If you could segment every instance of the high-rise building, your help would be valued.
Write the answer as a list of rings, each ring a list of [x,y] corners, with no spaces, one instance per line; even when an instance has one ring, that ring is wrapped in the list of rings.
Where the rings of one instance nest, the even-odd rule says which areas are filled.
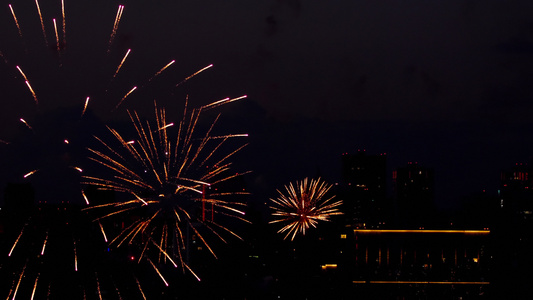
[[[344,205],[344,211],[348,224],[360,227],[378,227],[387,221],[388,214],[387,209],[389,206],[387,202],[386,183],[386,154],[372,155],[367,155],[365,151],[359,151],[355,154],[342,154],[342,181],[341,193]]]
[[[394,193],[395,197],[399,223],[405,226],[414,226],[418,227],[428,225],[434,210],[434,170],[430,168],[421,167],[418,163],[409,162],[407,166],[399,168],[393,172]]]

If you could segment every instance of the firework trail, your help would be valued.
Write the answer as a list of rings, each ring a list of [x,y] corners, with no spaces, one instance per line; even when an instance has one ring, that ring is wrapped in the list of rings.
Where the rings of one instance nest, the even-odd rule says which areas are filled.
[[[183,80],[174,86],[176,87],[184,83],[195,76],[204,71],[214,66],[211,64],[201,69],[187,77]]]
[[[226,161],[246,145],[237,148],[219,159],[215,159],[214,153],[228,140],[246,134],[234,134],[221,136],[211,135],[216,120],[212,123],[207,131],[197,138],[196,129],[202,111],[206,108],[212,108],[213,104],[189,111],[186,104],[183,118],[177,126],[167,122],[165,109],[159,108],[155,105],[155,123],[143,122],[136,112],[128,112],[136,135],[136,140],[127,139],[116,130],[109,128],[109,132],[113,135],[117,146],[96,137],[106,151],[90,149],[91,154],[89,158],[99,164],[113,174],[111,178],[104,177],[84,176],[84,185],[95,186],[100,189],[118,191],[127,196],[126,200],[89,206],[86,210],[99,211],[98,222],[112,217],[123,218],[134,215],[136,219],[122,230],[109,243],[118,247],[124,244],[138,243],[143,250],[139,257],[139,261],[144,257],[148,258],[151,253],[157,253],[158,261],[169,261],[175,266],[189,271],[199,279],[187,264],[183,250],[186,246],[187,233],[190,229],[205,246],[212,255],[216,257],[212,248],[206,240],[202,231],[210,232],[224,241],[219,232],[225,232],[238,237],[237,234],[213,219],[209,220],[198,216],[198,209],[210,203],[212,215],[228,216],[245,221],[242,203],[223,199],[223,193],[214,193],[206,195],[207,188],[231,179],[240,175],[228,174],[231,164]],[[176,127],[176,136],[169,131]],[[228,194],[248,194],[245,192],[236,192]]]
[[[213,193],[210,188],[242,174],[230,173],[231,163],[227,161],[245,145],[224,153],[223,158],[215,158],[231,139],[248,136],[244,134],[211,135],[211,131],[216,122],[211,123],[208,133],[196,134],[201,113],[221,105],[247,98],[243,96],[236,98],[226,98],[190,111],[185,107],[183,119],[175,123],[167,122],[166,111],[156,107],[156,124],[142,122],[135,112],[129,114],[138,137],[126,140],[116,131],[109,129],[119,143],[119,148],[110,148],[103,152],[91,149],[92,159],[113,172],[115,176],[111,179],[92,177],[84,177],[89,186],[121,192],[131,198],[127,201],[102,205],[97,198],[89,198],[82,189],[81,195],[90,212],[102,212],[95,221],[95,228],[99,228],[106,242],[116,246],[135,244],[136,249],[143,251],[137,260],[147,260],[165,283],[166,269],[158,264],[168,262],[200,279],[193,271],[184,252],[191,234],[199,240],[212,255],[216,257],[208,238],[215,236],[224,242],[224,234],[239,236],[216,218],[232,217],[245,221],[243,209],[245,205],[225,196],[247,194],[246,192]],[[55,296],[60,286],[55,284],[51,293],[51,279],[50,264],[46,263],[52,257],[60,239],[66,239],[55,232],[57,228],[40,224],[23,227],[8,253],[10,257],[15,249],[13,262],[21,252],[29,253],[30,264],[19,274],[22,263],[10,274],[14,279],[10,296],[19,290],[19,298],[28,297],[34,298],[46,297],[46,286],[48,286],[48,296]],[[46,44],[50,42],[52,57],[67,62],[65,3],[61,1],[62,24],[52,18],[55,33],[47,35],[43,20],[47,13],[44,6],[42,13],[39,1],[35,0],[41,31]],[[39,75],[22,62],[26,74],[18,64],[16,80],[23,79],[36,104],[36,109],[43,109],[48,98]],[[83,240],[76,238],[65,246],[66,260],[65,276],[87,272]],[[140,218],[119,231],[108,228],[109,234],[104,231],[103,223],[136,214],[139,210]],[[47,166],[39,166],[27,169],[23,177],[33,181],[45,174]],[[106,292],[105,277],[99,272],[93,290],[102,299],[102,294]],[[120,4],[108,45],[108,52],[117,32],[124,8]],[[19,120],[38,137],[42,132],[36,119]],[[117,67],[109,70],[108,74],[117,77],[130,53],[129,48]],[[87,97],[82,109],[73,112],[76,118],[86,115],[90,99],[92,104],[97,97]],[[153,80],[175,63],[173,59],[153,75],[148,82]],[[135,86],[121,98],[115,108],[119,107],[138,87]],[[209,65],[185,78],[178,86],[214,65]],[[21,283],[22,278],[28,278],[34,266],[39,266],[38,272],[33,272],[30,283]],[[21,39],[22,32],[13,8],[9,6]],[[63,137],[59,140],[71,147],[77,140]],[[140,294],[146,298],[139,282],[135,277]],[[36,37],[41,38],[36,20]],[[39,95],[40,104],[28,77]],[[0,54],[6,65],[10,65],[2,53]],[[102,55],[106,50],[104,37]],[[201,218],[197,212],[203,206]],[[82,172],[79,167],[67,166]],[[212,217],[205,217],[206,209]],[[75,31],[71,29],[70,42]],[[26,25],[22,15],[21,24]],[[81,287],[85,298],[85,287]],[[139,177],[134,176],[130,171],[136,173]],[[123,168],[115,163],[124,164]],[[31,36],[25,31],[25,37]],[[107,142],[101,142],[107,148]],[[108,80],[110,76],[103,76]]]
[[[110,48],[110,47],[115,37],[118,27],[119,23],[121,19],[124,8],[124,5],[119,5],[114,23],[112,31],[108,44],[108,53]]]
[[[157,72],[148,80],[149,82],[153,80],[153,79],[159,75],[165,70],[173,64],[175,63],[175,60],[173,60],[168,63],[168,64],[163,67]]]
[[[59,55],[60,53],[60,45],[58,32],[56,20],[54,17],[53,21],[54,29],[56,40],[56,48]]]
[[[35,280],[34,285],[31,296],[30,300],[33,300],[35,295],[35,290],[36,292],[39,276],[39,274],[38,274]]]
[[[292,183],[285,187],[287,193],[285,194],[278,190],[279,195],[277,199],[270,199],[272,203],[271,209],[273,210],[272,215],[275,219],[269,223],[281,223],[285,224],[277,233],[282,233],[286,232],[284,239],[287,239],[290,235],[292,241],[298,233],[305,235],[306,231],[311,227],[316,228],[318,221],[328,221],[331,216],[343,214],[337,209],[342,204],[342,200],[332,202],[335,196],[326,199],[326,194],[332,186],[327,184],[320,179],[312,180],[305,179],[301,181],[297,181],[295,185]]]
[[[40,6],[38,0],[35,0],[36,5],[40,21],[42,33],[43,33],[43,37],[46,45],[48,48],[48,43],[46,33],[42,16]]]
[[[137,86],[134,86],[131,90],[124,95],[115,107],[114,110],[116,110],[129,95],[134,92],[137,88]]]
[[[113,76],[114,79],[120,70],[126,59],[130,53],[131,51],[131,49],[128,49],[128,50],[121,61],[116,70]]]
[[[11,4],[8,5],[10,9],[15,22],[16,26],[18,30],[19,35],[22,39],[22,32],[16,16],[13,8]]]
[[[8,255],[9,256],[11,256],[13,252],[13,251],[18,243],[24,231],[24,226],[23,228],[15,241]]]
[[[18,290],[24,274],[26,267],[26,265],[25,265],[22,270],[20,274],[20,276],[15,289],[13,295],[12,300],[15,300]]]
[[[62,24],[63,40],[63,46],[67,45],[66,44],[66,26],[65,9],[64,0],[61,1],[62,20]]]
[[[87,107],[89,103],[90,97],[87,97],[85,102],[84,105],[81,115],[82,118],[85,113],[87,108]]]

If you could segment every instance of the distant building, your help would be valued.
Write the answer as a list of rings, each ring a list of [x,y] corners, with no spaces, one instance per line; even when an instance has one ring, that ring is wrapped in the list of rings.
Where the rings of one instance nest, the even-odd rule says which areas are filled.
[[[407,166],[399,168],[393,172],[394,193],[396,202],[399,223],[408,226],[423,226],[428,224],[434,211],[434,169],[423,167],[416,163],[409,162]]]
[[[350,253],[350,259],[348,269],[352,270],[352,281],[356,291],[369,293],[377,298],[399,299],[404,298],[423,299],[458,299],[470,295],[481,295],[489,289],[490,282],[491,253],[486,250],[491,245],[490,230],[430,230],[424,229],[402,230],[393,230],[355,229],[353,240],[355,247]]]
[[[504,216],[518,222],[528,222],[533,220],[533,187],[532,168],[526,164],[518,163],[513,167],[501,172],[501,181],[499,193],[500,199],[500,208]]]
[[[387,201],[386,184],[386,154],[372,155],[367,155],[365,151],[359,151],[355,154],[342,154],[342,181],[341,192],[344,205],[344,211],[348,224],[360,227],[378,227],[387,221],[388,211],[390,205]]]

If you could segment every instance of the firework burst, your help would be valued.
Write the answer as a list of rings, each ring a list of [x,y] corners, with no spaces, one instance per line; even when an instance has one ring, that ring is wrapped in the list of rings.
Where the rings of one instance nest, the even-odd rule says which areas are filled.
[[[291,183],[287,186],[285,186],[286,194],[278,190],[279,195],[277,199],[270,199],[272,203],[271,208],[273,210],[272,215],[275,219],[269,223],[281,223],[285,224],[277,233],[286,233],[284,239],[290,237],[292,241],[298,233],[305,235],[306,231],[311,227],[316,228],[318,221],[329,221],[331,216],[343,214],[337,208],[342,204],[342,200],[334,201],[335,196],[327,198],[326,195],[332,186],[318,179],[314,179],[308,180],[306,177],[304,180],[295,182],[295,184]]]
[[[201,113],[221,104],[235,101],[243,97],[214,102],[214,103],[189,111],[186,104],[182,120],[177,125],[167,121],[166,110],[155,105],[155,123],[143,122],[136,112],[128,112],[135,132],[134,139],[127,138],[116,130],[108,127],[115,140],[111,143],[96,137],[103,147],[101,151],[90,147],[90,158],[104,168],[109,176],[84,176],[85,180],[84,185],[120,192],[126,199],[108,202],[91,204],[87,209],[98,214],[95,221],[99,222],[120,220],[126,224],[110,240],[110,244],[118,247],[122,245],[137,245],[139,263],[144,257],[168,286],[168,284],[154,262],[171,264],[184,270],[188,270],[199,279],[189,266],[186,256],[187,246],[190,232],[214,256],[216,256],[206,237],[206,232],[212,233],[224,242],[223,233],[239,237],[236,233],[218,222],[218,218],[232,217],[245,221],[243,209],[245,204],[233,200],[225,200],[228,196],[247,193],[243,191],[237,192],[220,192],[215,187],[222,183],[241,175],[229,172],[232,163],[227,161],[246,145],[234,148],[226,153],[220,158],[215,158],[227,141],[247,134],[212,135],[218,115],[201,136],[196,133]],[[102,233],[107,240],[109,236],[101,225]]]

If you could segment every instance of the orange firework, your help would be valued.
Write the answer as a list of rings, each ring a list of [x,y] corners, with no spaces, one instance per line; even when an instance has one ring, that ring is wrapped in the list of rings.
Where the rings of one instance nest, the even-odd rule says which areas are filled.
[[[22,39],[22,32],[16,16],[13,8],[11,4],[8,5],[10,9],[15,22],[16,26],[18,30],[19,35]]]
[[[56,20],[54,17],[53,21],[54,29],[56,40],[56,47],[58,54],[60,51],[60,45],[58,32]]]
[[[166,111],[155,106],[156,124],[142,121],[136,112],[129,113],[136,136],[134,143],[112,128],[108,129],[114,137],[116,146],[97,138],[106,150],[88,149],[93,154],[89,158],[107,169],[110,177],[83,176],[87,180],[82,184],[95,186],[103,190],[111,190],[125,193],[126,199],[115,202],[90,206],[84,210],[100,212],[97,222],[112,217],[133,216],[132,221],[111,240],[110,244],[119,247],[124,244],[140,243],[142,251],[139,260],[153,253],[159,257],[158,261],[168,262],[189,272],[199,279],[187,264],[184,253],[186,245],[187,231],[191,231],[212,255],[216,257],[211,246],[204,237],[204,232],[212,232],[223,241],[222,232],[238,237],[236,233],[219,223],[213,218],[209,219],[198,213],[200,208],[211,207],[211,215],[229,216],[245,221],[242,209],[244,204],[233,199],[225,200],[227,195],[248,194],[244,192],[225,193],[215,192],[208,195],[206,191],[213,186],[238,176],[234,173],[228,174],[231,163],[226,161],[246,145],[241,146],[217,159],[214,154],[220,146],[232,138],[246,136],[245,134],[234,134],[219,136],[211,134],[215,121],[199,139],[195,137],[196,128],[203,108],[185,111],[183,119],[175,126],[167,121]]]
[[[316,228],[318,221],[329,221],[330,216],[343,214],[337,209],[342,204],[342,200],[337,201],[333,201],[335,195],[326,199],[326,195],[331,187],[320,179],[310,180],[310,182],[307,178],[294,184],[290,183],[286,188],[286,195],[278,190],[279,195],[277,199],[270,199],[272,203],[271,209],[273,210],[272,215],[275,219],[269,223],[276,223],[280,222],[285,224],[277,233],[282,233],[286,232],[284,239],[290,236],[292,241],[298,232],[304,235],[310,227]]]
[[[114,79],[120,70],[126,59],[131,51],[131,49],[128,49],[128,50],[124,56],[122,60],[118,66],[113,76]]]
[[[175,63],[175,60],[173,60],[168,63],[168,64],[163,67],[150,78],[149,81],[153,80],[153,79],[159,75],[166,69],[170,66]]]
[[[110,47],[115,37],[118,27],[124,8],[124,6],[123,5],[119,5],[113,27],[111,35],[107,46]],[[108,47],[108,52],[109,52],[109,48]]]
[[[36,5],[40,21],[42,33],[43,33],[43,36],[46,46],[48,46],[48,43],[46,33],[42,16],[39,3],[38,0],[35,0]]]

